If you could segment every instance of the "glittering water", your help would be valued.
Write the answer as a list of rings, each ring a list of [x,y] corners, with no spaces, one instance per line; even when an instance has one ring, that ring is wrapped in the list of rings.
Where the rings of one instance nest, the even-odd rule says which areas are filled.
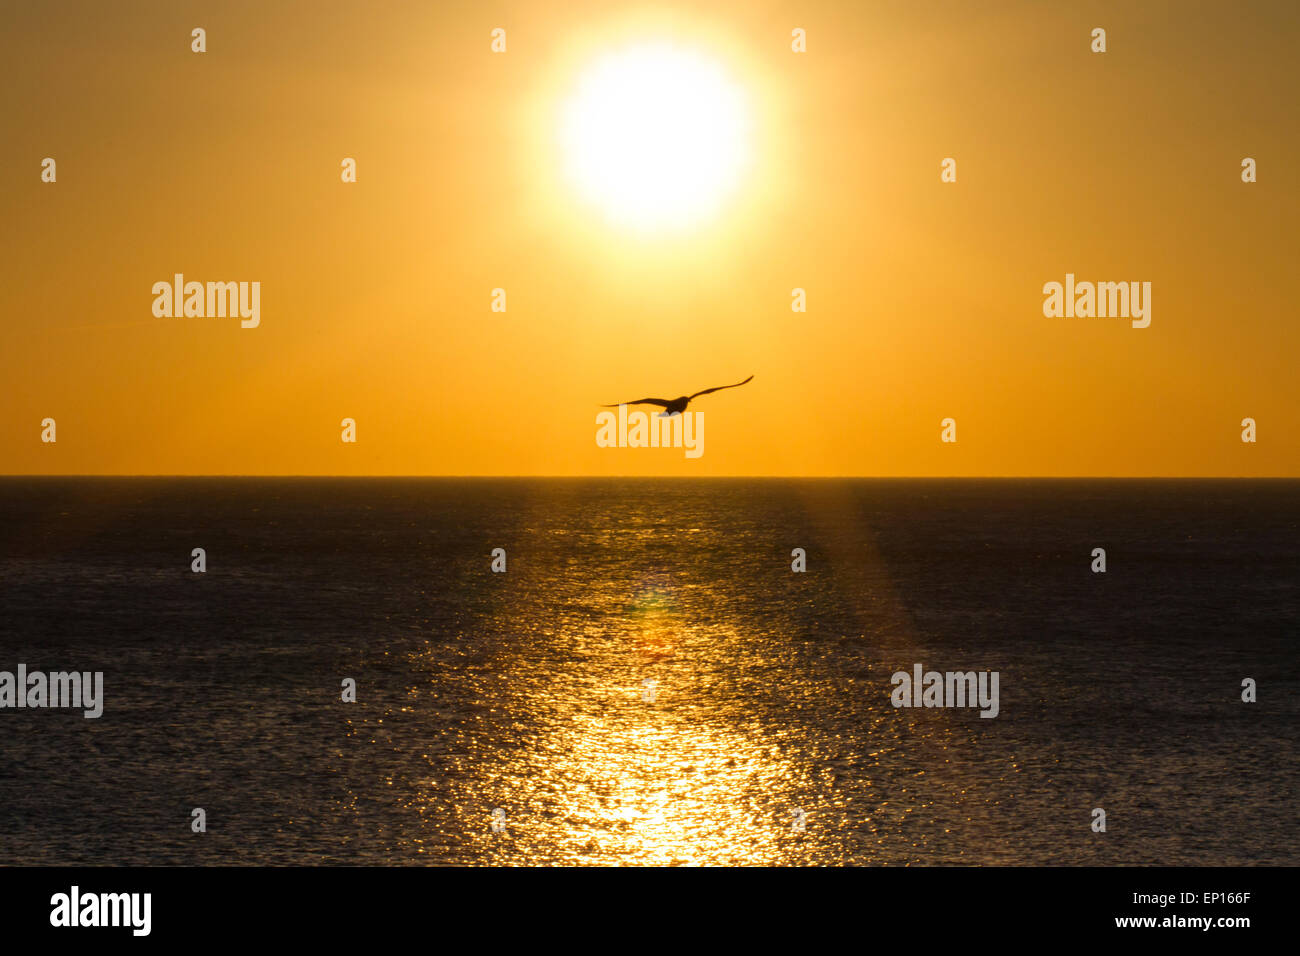
[[[0,710],[0,863],[648,863],[653,864],[1300,863],[1296,801],[1300,594],[1300,482],[0,479],[0,668],[104,670],[106,709],[98,722],[67,711]],[[892,708],[890,676],[919,662],[931,670],[999,670],[1001,714],[991,721],[970,710]],[[1259,681],[1259,703],[1240,702],[1242,677]],[[1107,548],[1108,573],[1090,573],[1092,548]],[[208,833],[190,833],[191,808],[207,810]],[[207,549],[207,574],[189,572],[192,548]],[[340,702],[342,678],[356,678],[359,702]],[[1092,808],[1107,810],[1108,833],[1090,831]],[[490,573],[495,547],[507,549],[508,573]],[[808,573],[790,572],[794,547],[807,550]],[[505,811],[504,833],[491,829],[495,809]]]

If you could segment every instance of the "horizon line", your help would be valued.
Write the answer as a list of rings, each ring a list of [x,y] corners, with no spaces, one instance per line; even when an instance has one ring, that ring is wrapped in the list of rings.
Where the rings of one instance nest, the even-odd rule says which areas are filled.
[[[852,480],[909,481],[932,480],[952,481],[971,480],[998,480],[1073,481],[1177,480],[1290,481],[1300,480],[1300,475],[1187,475],[1165,474],[1131,475],[1024,475],[1002,474],[972,475],[759,475],[752,474],[706,475],[653,474],[647,475],[486,474],[380,473],[370,474],[274,473],[0,473],[0,480],[29,478],[46,479],[72,478],[141,479],[349,479],[364,480],[387,479],[574,480],[611,480],[674,479],[690,481],[725,480]]]

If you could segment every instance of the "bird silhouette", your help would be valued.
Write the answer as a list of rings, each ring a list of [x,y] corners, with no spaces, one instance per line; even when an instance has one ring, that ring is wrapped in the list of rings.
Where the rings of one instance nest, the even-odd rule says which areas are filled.
[[[730,385],[719,386],[699,391],[688,396],[680,396],[671,400],[656,398],[644,398],[638,400],[601,406],[608,408],[618,407],[622,405],[650,404],[663,407],[662,418],[683,413],[691,401],[699,396],[725,389],[738,387],[747,383],[755,377],[751,374],[748,378],[741,382]]]

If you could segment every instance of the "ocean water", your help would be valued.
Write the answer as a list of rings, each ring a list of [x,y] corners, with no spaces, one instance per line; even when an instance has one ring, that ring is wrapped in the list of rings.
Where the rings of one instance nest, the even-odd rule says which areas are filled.
[[[87,721],[78,710],[0,710],[0,864],[1292,864],[1300,863],[1297,743],[1300,684],[1300,481],[30,479],[0,478],[0,669],[104,671],[104,716]],[[927,670],[997,670],[1000,710],[893,708],[891,675],[920,663]],[[190,572],[192,548],[206,548],[207,573]],[[791,549],[806,549],[808,572],[791,573]],[[1106,548],[1107,573],[1091,573],[1092,548]],[[1240,701],[1244,677],[1258,681],[1258,703]],[[492,549],[506,549],[507,573],[491,573]],[[207,811],[207,833],[190,832],[194,807]],[[356,680],[357,702],[340,701],[342,679]],[[1107,832],[1091,831],[1093,808],[1106,810]]]

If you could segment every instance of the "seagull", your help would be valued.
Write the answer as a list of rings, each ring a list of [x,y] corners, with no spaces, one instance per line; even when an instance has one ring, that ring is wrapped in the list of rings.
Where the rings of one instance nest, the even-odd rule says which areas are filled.
[[[633,401],[601,406],[608,408],[620,407],[620,405],[650,404],[664,407],[664,412],[660,413],[660,417],[670,417],[684,412],[690,402],[699,396],[725,389],[738,387],[748,383],[755,377],[751,374],[747,379],[738,383],[710,388],[700,391],[688,396],[683,396],[670,400],[655,398],[645,398]]]

